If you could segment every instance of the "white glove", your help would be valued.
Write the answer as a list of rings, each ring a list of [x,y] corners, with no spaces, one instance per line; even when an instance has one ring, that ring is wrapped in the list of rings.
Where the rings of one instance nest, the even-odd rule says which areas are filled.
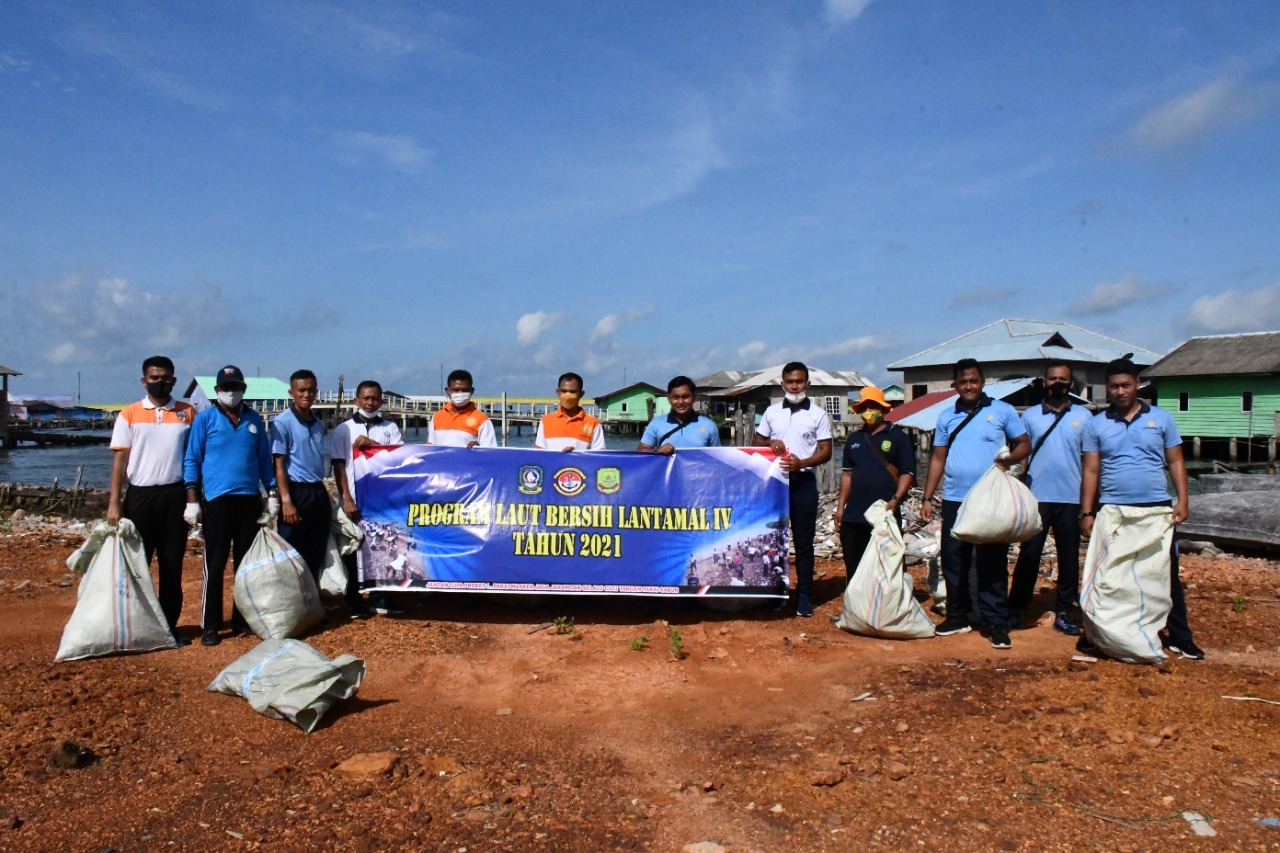
[[[269,496],[267,500],[267,513],[272,516],[278,516],[281,509],[281,502],[279,496]]]
[[[183,515],[184,520],[189,526],[194,527],[200,523],[202,515],[199,502],[188,502],[184,510]]]

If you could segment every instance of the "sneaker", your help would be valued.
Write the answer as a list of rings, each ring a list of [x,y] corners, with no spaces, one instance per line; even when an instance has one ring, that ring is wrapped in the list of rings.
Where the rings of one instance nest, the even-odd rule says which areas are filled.
[[[971,631],[971,627],[966,616],[958,615],[950,615],[940,624],[935,628],[935,633],[940,636],[946,636],[965,633]]]
[[[363,620],[370,619],[374,615],[372,610],[364,604],[356,604],[350,605],[348,609],[348,615],[350,620]]]
[[[813,616],[814,610],[811,600],[808,594],[797,594],[796,610],[797,616],[804,618],[809,618]]]
[[[1183,642],[1175,643],[1170,642],[1167,647],[1170,652],[1180,655],[1182,658],[1190,660],[1204,660],[1206,655],[1204,651],[1197,646],[1193,641],[1188,640]]]
[[[996,649],[1007,649],[1011,648],[1011,641],[1008,631],[999,627],[992,627],[989,631],[989,639],[992,647]]]
[[[1081,635],[1076,644],[1076,650],[1078,653],[1092,657],[1097,657],[1102,655],[1101,650],[1086,637]]]
[[[1025,610],[1021,609],[1010,609],[1007,621],[1007,627],[1009,631],[1023,630],[1027,615]]]
[[[216,630],[205,630],[201,637],[201,644],[204,646],[217,646],[221,642],[221,638]]]
[[[774,600],[769,604],[768,609],[771,612],[780,612],[784,610],[788,602],[787,596]]]
[[[1064,613],[1058,613],[1053,624],[1053,629],[1068,636],[1079,636],[1083,633],[1081,627],[1070,618],[1068,614]]]
[[[191,638],[173,631],[173,638],[178,647],[183,647],[191,645]]]

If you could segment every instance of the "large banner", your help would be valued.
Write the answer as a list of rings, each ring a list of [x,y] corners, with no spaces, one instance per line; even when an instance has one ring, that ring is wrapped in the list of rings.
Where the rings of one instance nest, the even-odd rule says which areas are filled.
[[[365,588],[506,592],[652,595],[779,596],[785,589],[787,573],[788,480],[771,451],[751,448],[685,449],[671,456],[626,452],[558,452],[518,449],[453,448],[413,445],[357,451],[353,463],[364,538],[360,555]]]

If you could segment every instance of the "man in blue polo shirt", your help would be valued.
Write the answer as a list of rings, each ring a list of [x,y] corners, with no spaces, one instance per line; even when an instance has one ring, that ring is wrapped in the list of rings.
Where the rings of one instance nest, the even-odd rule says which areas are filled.
[[[955,538],[950,534],[962,502],[978,479],[994,464],[1004,469],[1026,458],[1031,448],[1024,425],[1011,405],[991,398],[984,393],[985,377],[980,363],[969,357],[953,365],[953,386],[960,396],[954,407],[944,411],[938,419],[921,508],[922,520],[931,520],[932,500],[941,479],[943,483],[941,559],[947,594],[947,616],[935,631],[940,636],[969,632],[971,599],[969,584],[970,564],[976,560],[979,614],[987,629],[993,648],[1010,649],[1008,599],[1008,545],[999,543],[976,545]],[[1011,451],[1003,461],[994,458],[1006,444]]]
[[[655,418],[648,424],[637,447],[638,451],[670,455],[678,449],[720,447],[719,426],[710,419],[697,413],[693,408],[697,392],[695,382],[687,376],[679,375],[669,381],[667,394],[671,409],[669,413]]]
[[[224,574],[228,555],[233,556],[233,571],[238,568],[258,532],[257,522],[262,510],[260,487],[268,489],[268,511],[278,510],[278,500],[267,432],[261,416],[242,402],[246,384],[239,368],[230,364],[219,371],[216,380],[216,404],[200,412],[193,421],[184,458],[184,477],[188,504],[183,518],[194,527],[203,517],[204,559],[201,644],[211,646],[219,644],[223,613]],[[232,629],[235,634],[248,633],[247,623],[232,603]]]
[[[1171,414],[1138,398],[1138,369],[1127,357],[1110,362],[1105,370],[1110,407],[1091,418],[1082,441],[1083,457],[1081,497],[1081,530],[1086,539],[1091,535],[1095,516],[1101,505],[1111,504],[1135,507],[1172,506],[1171,521],[1176,527],[1189,517],[1188,485],[1181,437]],[[1163,639],[1168,649],[1186,659],[1203,660],[1206,654],[1196,645],[1188,622],[1184,591],[1180,579],[1176,536],[1170,548],[1171,609],[1166,623],[1167,637]],[[1175,501],[1170,501],[1165,473],[1166,462],[1177,497]]]
[[[1073,615],[1079,593],[1079,574],[1081,454],[1082,438],[1093,413],[1070,400],[1073,378],[1070,366],[1061,360],[1047,364],[1044,376],[1045,396],[1041,404],[1027,409],[1021,416],[1033,448],[1027,462],[1027,483],[1038,502],[1042,531],[1022,544],[1014,571],[1009,598],[1012,628],[1020,628],[1032,598],[1048,533],[1052,529],[1057,552],[1058,571],[1054,629],[1070,636],[1077,636],[1082,632]]]
[[[791,362],[782,367],[782,386],[785,399],[766,408],[753,440],[753,446],[769,446],[780,459],[780,467],[789,473],[789,511],[797,578],[796,614],[807,619],[813,615],[812,595],[814,568],[814,545],[819,499],[815,468],[831,459],[832,433],[830,418],[823,408],[808,398],[809,374],[807,366],[800,362]]]
[[[328,462],[323,421],[311,410],[319,391],[317,380],[313,371],[302,369],[294,372],[290,378],[290,407],[273,421],[270,429],[271,447],[281,504],[280,533],[302,556],[317,583],[323,567],[332,513],[330,498],[323,482]]]

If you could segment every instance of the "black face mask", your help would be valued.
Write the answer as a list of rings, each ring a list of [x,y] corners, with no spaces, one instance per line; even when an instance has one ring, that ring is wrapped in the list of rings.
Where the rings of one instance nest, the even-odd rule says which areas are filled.
[[[145,385],[148,395],[157,399],[162,399],[170,395],[175,383],[171,381],[150,382]]]
[[[1066,397],[1071,388],[1070,384],[1064,383],[1051,383],[1046,385],[1046,390],[1047,394],[1051,399],[1060,400]]]

